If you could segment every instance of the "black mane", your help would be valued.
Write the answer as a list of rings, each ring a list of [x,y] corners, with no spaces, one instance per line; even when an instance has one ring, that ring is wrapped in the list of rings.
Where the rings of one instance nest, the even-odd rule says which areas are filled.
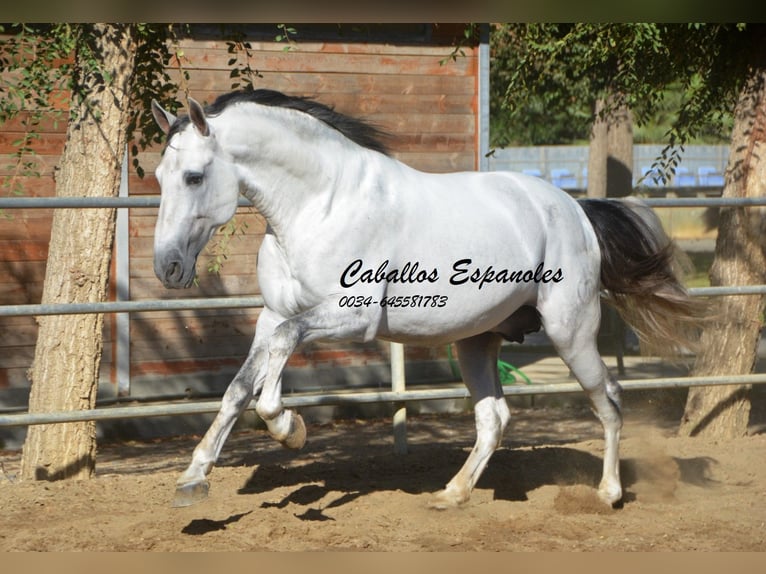
[[[312,116],[338,131],[359,145],[388,155],[389,151],[383,141],[388,136],[385,132],[369,123],[337,112],[331,107],[304,97],[290,96],[274,90],[258,89],[236,91],[221,95],[211,104],[205,107],[205,115],[212,116],[220,114],[229,106],[241,102],[247,102],[270,106],[292,109],[306,113]],[[171,127],[167,140],[169,141],[172,135],[184,129],[190,122],[189,116],[181,116]]]

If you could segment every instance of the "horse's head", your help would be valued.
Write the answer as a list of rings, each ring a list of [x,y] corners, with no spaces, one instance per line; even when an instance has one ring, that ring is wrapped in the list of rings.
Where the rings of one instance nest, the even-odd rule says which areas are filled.
[[[166,111],[156,102],[152,101],[152,113],[159,126],[169,139],[161,161],[155,172],[161,188],[161,201],[154,237],[154,269],[157,276],[167,288],[190,287],[194,279],[197,257],[217,229],[234,216],[236,209],[239,190],[235,167],[227,159],[216,139],[216,135],[201,105],[190,98],[188,118],[178,118]]]

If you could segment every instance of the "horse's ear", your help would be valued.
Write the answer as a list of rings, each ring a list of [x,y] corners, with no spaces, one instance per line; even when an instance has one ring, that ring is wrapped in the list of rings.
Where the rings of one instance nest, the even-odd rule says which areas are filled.
[[[163,109],[155,99],[152,99],[151,108],[153,116],[158,125],[166,136],[169,132],[171,127],[175,122],[177,117]]]
[[[203,137],[206,137],[210,135],[210,129],[203,108],[197,101],[192,98],[188,99],[189,116],[194,126]]]

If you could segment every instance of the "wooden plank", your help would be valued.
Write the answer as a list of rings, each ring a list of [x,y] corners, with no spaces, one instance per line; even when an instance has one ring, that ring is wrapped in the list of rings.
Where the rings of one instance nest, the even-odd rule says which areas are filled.
[[[169,311],[135,315],[130,319],[131,338],[143,338],[147,340],[158,339],[165,337],[197,337],[206,332],[210,336],[217,337],[239,335],[252,336],[254,326],[260,313],[259,309],[245,309],[225,310],[190,311],[178,312]]]
[[[412,133],[408,134],[402,134],[397,136],[397,150],[401,152],[411,152],[415,151],[424,152],[447,152],[466,151],[473,152],[475,145],[475,136],[469,133],[459,134],[431,133]]]
[[[219,335],[214,335],[204,330],[195,336],[188,333],[184,336],[175,336],[163,332],[162,337],[156,340],[139,338],[131,341],[131,364],[140,364],[144,362],[163,361],[173,361],[181,359],[187,359],[200,360],[210,358],[216,359],[227,358],[235,358],[240,361],[244,360],[251,345],[255,326],[251,325],[250,333]]]
[[[39,282],[35,283],[31,283],[17,284],[15,285],[7,283],[0,284],[0,305],[13,305],[36,304],[41,301],[43,289],[43,283]]]
[[[9,209],[0,219],[0,247],[3,241],[8,240],[38,239],[47,241],[50,236],[50,231],[52,216],[49,210],[25,210]]]
[[[414,41],[400,44],[388,42],[362,41],[356,41],[344,42],[339,35],[336,41],[303,41],[298,35],[290,46],[288,53],[293,54],[307,54],[312,55],[318,53],[347,54],[362,54],[443,58],[452,53],[452,47],[443,45],[431,45]],[[224,40],[194,40],[186,39],[180,41],[179,45],[183,50],[185,57],[196,51],[203,52],[210,52],[221,51],[232,57],[229,53],[229,44]],[[251,52],[284,53],[287,44],[283,42],[262,41],[246,39],[250,46]],[[476,48],[468,47],[464,50],[466,58],[475,57]],[[275,36],[279,31],[275,27]]]
[[[252,335],[242,335],[212,336],[208,334],[201,334],[197,336],[174,337],[164,334],[160,340],[131,340],[131,363],[139,363],[145,361],[165,360],[170,361],[188,358],[195,359],[232,357],[245,358],[252,341]]]
[[[401,74],[383,75],[344,73],[302,72],[288,71],[272,72],[268,70],[261,70],[262,77],[254,79],[254,87],[278,90],[291,95],[312,97],[331,104],[333,94],[421,95],[448,94],[461,95],[474,95],[476,91],[475,79],[471,76],[438,76]],[[214,70],[195,70],[188,83],[189,88],[195,99],[198,91],[212,93],[225,93],[231,90],[232,81],[227,72]],[[180,103],[186,100],[182,97],[178,97]]]
[[[63,111],[59,113],[47,113],[42,115],[34,126],[28,126],[28,122],[33,121],[33,113],[29,111],[21,111],[11,118],[0,124],[0,132],[7,132],[26,133],[30,128],[36,132],[42,134],[59,133],[61,134],[66,133],[68,115]]]
[[[238,276],[246,277],[248,281],[252,281],[256,277],[257,249],[244,253],[234,254],[229,252],[228,257],[224,262],[222,270],[218,276],[207,271],[209,257],[204,255],[199,256],[197,267],[197,271],[200,281],[205,283],[201,287],[219,280],[225,283],[229,287],[234,287],[231,277]],[[150,253],[146,256],[132,260],[130,273],[131,281],[135,279],[146,279],[150,281],[158,281],[154,275],[153,266],[153,260]],[[131,286],[137,288],[139,284],[137,283]],[[254,287],[249,290],[258,290]],[[245,285],[243,278],[243,287]],[[138,294],[137,290],[134,295]]]
[[[11,353],[10,347],[35,346],[38,330],[38,326],[34,317],[0,317],[0,346],[3,350],[0,356]]]
[[[30,139],[27,143],[28,148],[34,153],[42,155],[60,155],[66,138],[64,133],[38,133],[36,137]],[[0,131],[0,154],[14,154],[24,142],[26,134],[21,132],[6,131],[4,129]]]
[[[409,165],[416,165],[425,171],[439,173],[446,173],[460,171],[473,171],[476,169],[475,164],[475,158],[473,154],[453,154],[435,153],[431,154],[409,153],[397,154],[402,161]]]
[[[24,367],[30,367],[34,356],[37,335],[36,330],[25,329],[23,332],[24,341],[18,341],[8,340],[3,342],[2,347],[4,352],[0,354],[0,369],[4,369]],[[105,319],[103,334],[102,334],[104,345],[102,356],[102,363],[109,363],[112,359],[112,340],[110,334],[111,327],[109,321]]]
[[[33,361],[35,348],[33,344],[29,346],[3,348],[4,352],[0,356],[0,369],[27,368],[31,367]]]
[[[49,155],[41,154],[34,156],[26,156],[22,157],[22,161],[28,161],[33,164],[34,168],[38,173],[40,177],[52,177],[54,173],[54,168],[59,164],[59,155]],[[17,160],[15,156],[7,154],[0,154],[0,177],[12,175],[17,175]]]
[[[28,372],[32,364],[32,359],[18,367],[0,368],[0,389],[8,388],[23,389],[28,389],[29,385]],[[99,376],[100,381],[107,382],[111,379],[112,366],[111,361],[102,360]]]
[[[14,168],[0,163],[0,185],[4,186],[3,192],[17,189],[23,190],[22,196],[27,197],[51,197],[55,195],[55,181],[51,175],[43,176],[18,176],[12,181],[5,178],[10,178],[15,175]],[[11,210],[7,210],[6,213],[11,213]],[[35,211],[41,211],[36,209]]]
[[[155,276],[144,276],[131,278],[131,300],[138,300],[162,299],[167,300],[203,297],[250,296],[260,295],[256,275],[224,275],[219,278],[208,274],[204,269],[200,271],[198,266],[199,280],[199,286],[195,286],[182,290],[166,290]]]
[[[43,281],[46,267],[46,261],[30,261],[26,260],[18,261],[9,261],[4,259],[0,259],[0,284]]]
[[[147,325],[161,324],[165,322],[211,321],[219,320],[236,324],[240,322],[244,323],[255,322],[263,309],[259,307],[250,307],[248,308],[200,309],[184,310],[172,310],[144,312],[138,312],[131,315],[131,328],[142,323],[145,329]]]
[[[203,376],[208,373],[218,373],[224,370],[232,370],[237,368],[242,362],[242,358],[232,358],[197,359],[193,359],[170,361],[163,360],[159,361],[143,361],[131,365],[131,372],[134,377],[149,376],[157,376],[159,385],[163,380],[173,375],[190,374],[194,374],[198,376]]]
[[[8,261],[0,259],[0,305],[30,304],[39,302],[41,299],[46,266],[46,261],[31,262],[27,261]]]
[[[25,367],[16,368],[0,369],[0,389],[7,388],[29,388],[29,381],[27,375],[30,365],[23,366]]]
[[[423,55],[374,53],[353,53],[349,54],[316,52],[253,51],[253,59],[259,70],[300,72],[331,73],[359,73],[379,75],[396,74],[450,76],[471,76],[476,74],[477,58],[460,58],[446,65],[441,63],[445,56],[434,54]],[[233,57],[224,50],[212,51],[189,46],[184,51],[183,68],[193,76],[195,69],[216,70],[224,70],[228,73],[232,67],[228,62]]]
[[[5,261],[46,261],[48,252],[48,240],[25,239],[11,240],[7,239],[0,242],[0,260]]]

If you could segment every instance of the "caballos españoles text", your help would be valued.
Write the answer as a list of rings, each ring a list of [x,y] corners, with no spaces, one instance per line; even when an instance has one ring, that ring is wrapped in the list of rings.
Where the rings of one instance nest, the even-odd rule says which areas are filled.
[[[450,285],[473,285],[479,290],[489,284],[526,283],[559,283],[565,278],[561,268],[552,269],[546,268],[544,262],[540,262],[535,269],[497,269],[491,265],[485,267],[474,265],[472,259],[466,258],[453,262],[449,279]],[[365,266],[363,259],[356,259],[347,266],[340,276],[340,285],[345,288],[350,288],[358,284],[396,283],[401,284],[433,284],[439,281],[440,275],[438,268],[426,268],[418,262],[407,261],[400,267],[391,268],[390,260],[385,260],[377,266]]]

